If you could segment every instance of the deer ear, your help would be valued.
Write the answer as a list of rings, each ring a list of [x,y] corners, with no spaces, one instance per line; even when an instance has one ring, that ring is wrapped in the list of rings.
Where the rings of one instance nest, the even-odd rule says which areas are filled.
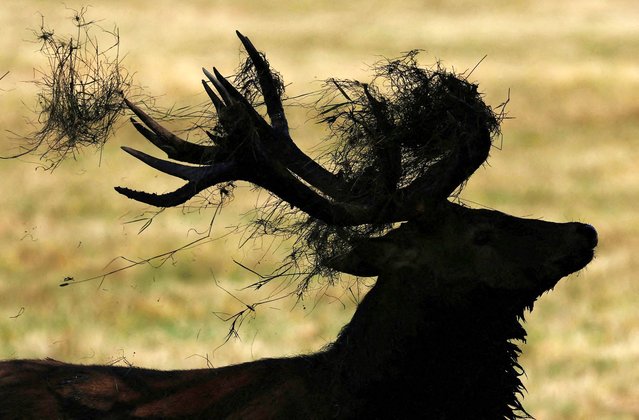
[[[371,277],[378,276],[381,271],[379,253],[380,255],[380,245],[376,239],[365,239],[357,242],[347,253],[335,256],[323,262],[323,266],[345,273],[362,277]]]
[[[397,262],[397,258],[402,255],[402,244],[406,244],[406,237],[414,236],[414,231],[416,228],[412,223],[403,223],[401,226],[390,231],[380,237],[364,238],[354,241],[351,249],[343,254],[337,255],[322,262],[324,266],[341,272],[362,277],[371,277],[378,276],[384,271]]]

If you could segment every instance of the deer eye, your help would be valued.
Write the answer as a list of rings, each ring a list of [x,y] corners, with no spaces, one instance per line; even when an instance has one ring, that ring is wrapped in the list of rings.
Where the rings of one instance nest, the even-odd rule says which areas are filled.
[[[492,240],[492,232],[488,230],[480,230],[476,232],[475,233],[472,239],[473,243],[474,244],[480,246],[486,245],[488,243]]]

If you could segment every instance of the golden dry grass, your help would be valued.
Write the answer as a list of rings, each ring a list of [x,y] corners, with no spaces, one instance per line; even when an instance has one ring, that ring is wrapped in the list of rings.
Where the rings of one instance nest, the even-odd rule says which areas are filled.
[[[639,201],[639,58],[639,4],[633,0],[535,1],[394,1],[309,2],[193,1],[141,1],[93,1],[88,18],[101,19],[104,26],[119,25],[127,66],[150,95],[161,95],[160,104],[193,104],[202,101],[200,67],[215,65],[228,74],[237,66],[239,45],[233,30],[248,34],[286,79],[290,96],[313,90],[328,76],[366,78],[366,64],[414,48],[426,49],[421,59],[427,64],[437,58],[458,70],[470,69],[487,55],[473,74],[491,104],[500,104],[511,90],[510,115],[516,118],[504,122],[503,149],[494,151],[489,166],[477,172],[464,194],[465,199],[517,215],[589,222],[597,227],[601,240],[596,259],[585,271],[561,282],[553,292],[543,297],[528,319],[529,341],[521,361],[527,372],[525,406],[539,419],[629,419],[639,417],[639,286],[636,280],[639,225],[635,207]],[[211,312],[242,307],[213,282],[213,276],[232,291],[252,278],[232,262],[233,257],[250,264],[259,260],[268,244],[255,243],[238,251],[239,236],[226,237],[181,254],[161,268],[139,267],[106,279],[59,289],[58,284],[65,276],[86,277],[101,273],[112,258],[122,255],[133,258],[153,256],[192,239],[189,227],[206,228],[212,212],[184,215],[179,209],[165,212],[141,235],[136,234],[140,225],[124,224],[145,209],[113,193],[112,186],[121,184],[161,191],[176,185],[123,155],[117,147],[124,144],[151,150],[129,127],[123,127],[101,156],[88,151],[76,162],[67,162],[52,174],[37,170],[32,158],[0,162],[0,358],[52,357],[72,362],[103,363],[122,357],[137,365],[165,368],[205,367],[207,356],[215,366],[262,357],[312,351],[331,341],[354,309],[350,293],[337,289],[318,303],[313,293],[295,310],[291,300],[263,310],[242,331],[242,339],[216,350],[228,329]],[[29,29],[39,27],[41,13],[58,32],[71,31],[64,5],[46,1],[5,0],[0,8],[0,74],[12,72],[0,82],[0,129],[28,133],[24,121],[34,97],[33,68],[43,66]],[[221,236],[253,202],[247,188],[238,188],[236,201],[215,223],[213,236]],[[295,137],[307,148],[317,143],[322,134],[304,112],[291,110]],[[4,130],[1,152],[6,155],[15,144]],[[79,10],[81,3],[65,3]]]

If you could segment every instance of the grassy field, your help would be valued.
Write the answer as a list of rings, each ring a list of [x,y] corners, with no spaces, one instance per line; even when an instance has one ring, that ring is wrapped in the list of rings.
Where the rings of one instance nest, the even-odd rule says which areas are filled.
[[[639,417],[639,260],[633,257],[639,250],[639,4],[635,0],[585,1],[448,1],[254,2],[246,0],[182,2],[178,10],[173,1],[93,1],[87,16],[107,28],[118,25],[126,64],[139,84],[163,106],[202,103],[200,67],[215,65],[228,75],[237,67],[239,46],[234,29],[249,35],[286,79],[290,96],[314,90],[328,77],[367,78],[367,64],[416,48],[424,49],[421,59],[425,65],[438,60],[459,71],[471,69],[486,55],[472,75],[493,106],[505,101],[510,91],[509,118],[503,125],[503,145],[472,179],[462,197],[515,215],[560,221],[577,220],[594,224],[601,235],[596,260],[584,271],[561,282],[553,292],[543,297],[527,319],[529,336],[521,361],[527,372],[525,406],[539,419],[630,419]],[[210,242],[178,254],[160,268],[147,265],[61,289],[58,285],[65,277],[88,278],[123,265],[116,257],[148,258],[197,238],[193,228],[206,231],[214,211],[186,212],[180,209],[166,210],[140,235],[141,223],[128,223],[149,209],[115,194],[112,187],[118,184],[164,192],[177,185],[121,153],[120,144],[153,151],[125,124],[100,155],[90,150],[51,173],[40,170],[35,157],[0,162],[0,358],[51,357],[71,362],[104,363],[117,360],[158,368],[193,368],[317,350],[331,341],[351,316],[357,291],[338,288],[310,293],[300,305],[291,300],[263,306],[242,328],[240,338],[220,347],[229,328],[213,312],[235,312],[244,306],[226,290],[247,302],[251,297],[236,290],[256,279],[232,260],[266,272],[280,254],[269,256],[270,241],[251,243],[238,250],[242,235],[230,232],[256,200],[249,187],[237,188],[235,202],[216,219]],[[31,30],[39,28],[42,14],[56,33],[74,32],[68,18],[74,14],[61,3],[30,0],[5,0],[0,8],[0,74],[11,71],[0,83],[1,154],[9,155],[16,145],[14,133],[30,133],[24,117],[33,119],[34,69],[44,65]],[[294,137],[308,150],[322,138],[322,128],[309,121],[306,111],[290,109]],[[73,0],[65,6],[78,9],[83,5]]]

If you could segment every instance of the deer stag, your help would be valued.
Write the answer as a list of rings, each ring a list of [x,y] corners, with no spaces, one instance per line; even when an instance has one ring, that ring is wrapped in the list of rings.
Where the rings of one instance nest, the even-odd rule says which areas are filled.
[[[526,334],[520,323],[538,297],[553,288],[561,278],[586,266],[592,259],[598,236],[593,226],[579,223],[556,223],[518,218],[491,210],[469,208],[449,199],[488,157],[496,122],[471,82],[441,73],[437,85],[450,101],[439,113],[427,108],[425,102],[436,97],[433,85],[406,84],[403,112],[389,110],[394,104],[371,86],[356,83],[349,86],[360,93],[360,107],[325,119],[330,123],[343,116],[360,129],[351,139],[363,133],[374,139],[355,172],[330,171],[301,151],[291,139],[276,76],[248,38],[238,34],[252,64],[270,123],[258,112],[251,102],[216,70],[204,72],[209,83],[202,81],[219,117],[220,130],[210,134],[213,145],[191,144],[168,131],[132,102],[125,103],[142,122],[132,119],[135,128],[173,161],[165,161],[127,147],[122,149],[158,171],[184,179],[187,184],[173,192],[159,195],[117,187],[117,191],[134,200],[162,207],[179,205],[208,187],[241,179],[267,190],[346,240],[348,247],[319,256],[321,266],[358,276],[379,277],[335,342],[318,353],[288,358],[267,359],[222,368],[182,371],[161,371],[124,367],[71,365],[49,359],[0,362],[0,417],[5,418],[169,418],[173,417],[258,419],[365,418],[515,418],[528,416],[520,403],[522,367],[516,362],[520,351],[514,341],[523,341]],[[360,226],[386,226],[365,235]],[[428,125],[421,133],[409,125],[415,122]],[[419,116],[411,122],[402,119],[407,111]],[[420,161],[421,152],[432,154],[429,162]],[[344,98],[352,99],[341,87]]]

